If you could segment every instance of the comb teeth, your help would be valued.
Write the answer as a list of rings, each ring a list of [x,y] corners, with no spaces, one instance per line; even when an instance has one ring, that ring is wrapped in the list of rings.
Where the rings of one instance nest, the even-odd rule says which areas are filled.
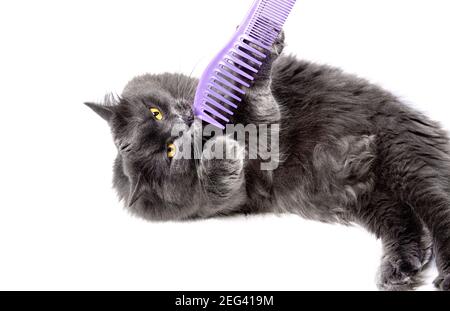
[[[194,114],[199,118],[222,129],[230,121],[227,115],[234,115],[233,111],[242,100],[247,88],[250,88],[265,59],[271,51],[271,47],[277,38],[296,0],[256,0],[253,4],[244,21],[237,30],[232,39],[210,63],[200,79],[197,89],[194,102]]]

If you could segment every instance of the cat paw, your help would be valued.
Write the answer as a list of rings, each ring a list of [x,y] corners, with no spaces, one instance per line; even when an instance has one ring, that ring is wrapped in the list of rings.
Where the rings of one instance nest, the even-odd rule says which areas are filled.
[[[413,289],[421,284],[421,280],[418,273],[421,272],[423,266],[420,260],[415,257],[405,259],[395,259],[393,258],[385,259],[380,266],[378,280],[378,286],[380,290],[391,291],[404,291]]]
[[[450,291],[450,274],[447,274],[443,275],[439,275],[433,282],[434,286],[440,290],[445,291]]]
[[[241,203],[245,187],[243,187],[245,179],[244,174],[244,159],[245,149],[236,140],[223,136],[214,139],[210,146],[205,146],[199,166],[199,178],[204,189],[211,203],[215,206],[220,206],[227,202],[235,201]]]
[[[271,57],[275,58],[274,59],[279,56],[282,52],[285,46],[285,35],[284,30],[281,30],[273,45],[272,46],[271,53]],[[262,51],[263,52],[259,46],[255,45],[252,43],[250,43],[250,45],[257,49]],[[240,27],[238,26],[235,28],[237,29]]]
[[[264,60],[262,65],[254,81],[254,86],[257,85],[266,86],[266,82],[270,80],[271,73],[273,64],[281,54],[285,46],[285,35],[283,30],[281,32],[275,41],[271,48],[270,55]],[[254,48],[259,50],[264,53],[267,51],[263,49],[256,45],[251,43],[250,45]]]
[[[210,141],[208,141],[204,148],[200,165],[200,174],[215,185],[213,185],[214,187],[220,185],[227,185],[231,186],[231,181],[235,181],[242,175],[244,166],[245,148],[242,146],[235,140],[226,136],[219,136]],[[228,186],[224,188],[229,188]]]
[[[281,54],[284,49],[285,45],[285,34],[283,30],[282,30],[280,34],[279,34],[272,47],[271,53],[272,55],[272,57],[277,57]]]

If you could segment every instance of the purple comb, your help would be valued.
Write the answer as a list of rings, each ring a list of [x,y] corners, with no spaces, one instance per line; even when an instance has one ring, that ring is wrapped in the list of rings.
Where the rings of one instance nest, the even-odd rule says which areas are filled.
[[[296,0],[255,0],[246,17],[230,41],[212,61],[208,66],[201,77],[196,92],[193,109],[195,116],[222,129],[226,128],[220,122],[225,124],[230,121],[225,115],[233,115],[232,109],[237,109],[237,104],[241,101],[246,89],[250,87],[264,60],[270,52],[273,44],[279,35],[286,20]]]

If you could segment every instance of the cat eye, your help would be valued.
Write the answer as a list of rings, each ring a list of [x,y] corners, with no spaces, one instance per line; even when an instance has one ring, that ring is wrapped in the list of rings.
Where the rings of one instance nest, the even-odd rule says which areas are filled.
[[[159,109],[155,108],[150,108],[150,110],[154,118],[159,121],[163,119],[163,115],[161,111]]]
[[[169,158],[173,158],[175,156],[176,152],[176,148],[174,144],[168,144],[167,149],[167,155]]]

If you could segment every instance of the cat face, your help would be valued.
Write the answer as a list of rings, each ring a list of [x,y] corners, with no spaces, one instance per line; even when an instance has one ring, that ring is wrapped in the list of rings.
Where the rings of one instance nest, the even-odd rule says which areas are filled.
[[[191,128],[193,123],[192,103],[195,93],[197,81],[182,75],[162,74],[164,75],[147,75],[135,78],[126,87],[121,97],[117,99],[112,96],[107,96],[103,104],[85,103],[109,123],[118,153],[114,168],[114,185],[121,199],[126,200],[128,206],[132,212],[149,219],[160,220],[188,217],[197,203],[188,201],[194,200],[192,193],[197,191],[198,184],[195,160],[181,159],[175,159],[177,140],[182,139],[180,134],[173,131],[174,128]]]

